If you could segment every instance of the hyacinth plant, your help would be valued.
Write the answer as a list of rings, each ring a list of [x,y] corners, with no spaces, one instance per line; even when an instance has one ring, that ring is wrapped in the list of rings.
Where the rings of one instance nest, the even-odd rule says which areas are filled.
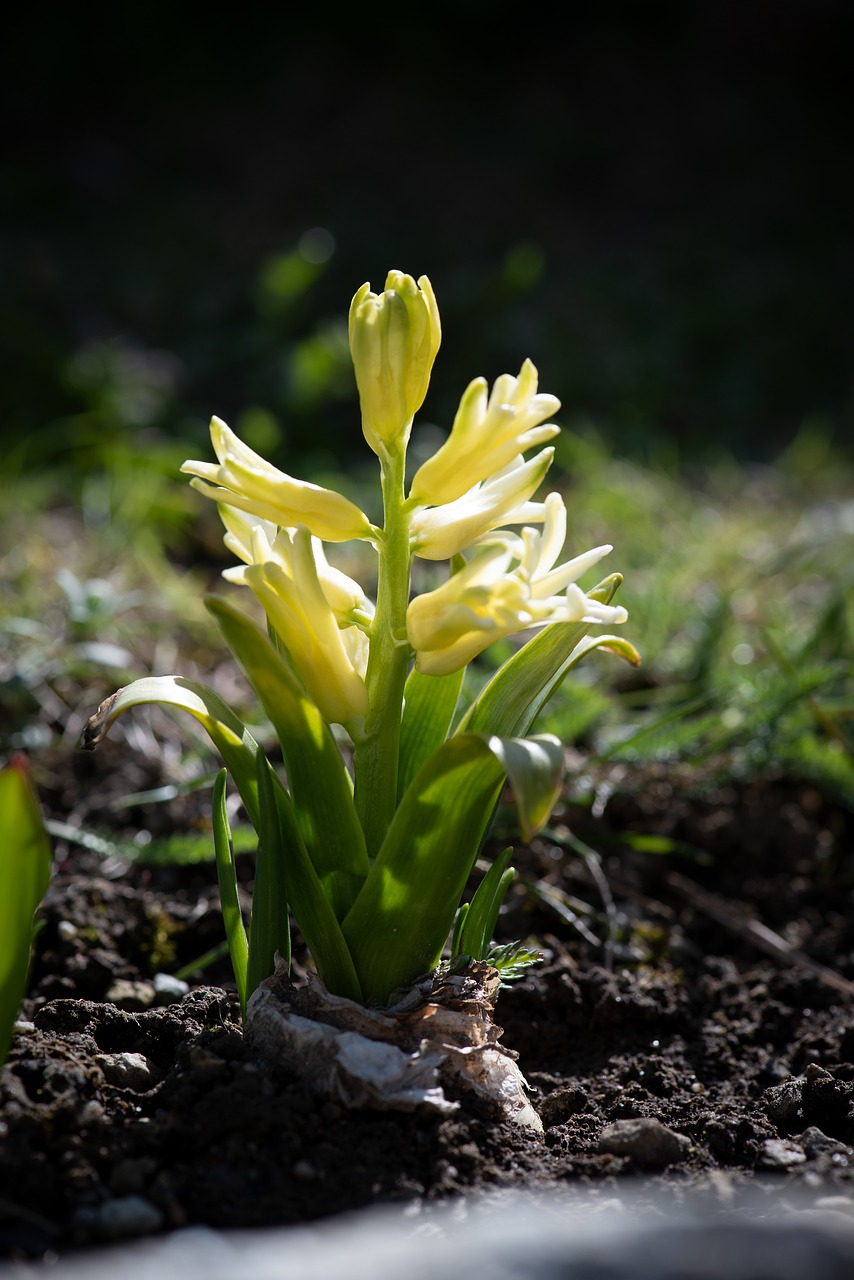
[[[612,548],[603,545],[558,564],[566,535],[566,509],[558,492],[533,500],[552,460],[557,398],[539,392],[537,369],[526,359],[518,377],[501,376],[490,391],[482,378],[468,385],[445,443],[406,480],[406,451],[414,416],[425,399],[440,340],[440,319],[430,282],[391,271],[380,295],[363,285],[350,305],[349,332],[365,439],[379,460],[384,521],[378,525],[344,495],[286,475],[252,450],[216,417],[210,427],[217,462],[187,461],[193,487],[218,504],[228,548],[240,563],[223,575],[251,591],[267,617],[265,629],[225,597],[205,600],[279,738],[286,776],[282,778],[234,711],[206,686],[178,677],[145,678],[113,694],[90,721],[86,745],[96,746],[118,714],[152,701],[187,711],[203,725],[225,762],[213,792],[213,831],[225,922],[241,1003],[290,951],[289,914],[293,914],[327,990],[360,1002],[383,1004],[394,990],[437,967],[453,927],[452,955],[487,959],[494,922],[512,875],[509,850],[496,859],[468,904],[459,904],[506,782],[513,789],[524,839],[545,825],[558,796],[562,773],[562,744],[552,736],[529,736],[539,711],[570,669],[590,650],[601,646],[637,663],[633,646],[611,634],[587,635],[592,625],[623,623],[627,612],[611,603],[619,574],[585,592],[576,581]],[[259,836],[249,931],[241,918],[226,809],[227,771]],[[536,633],[501,666],[461,716],[457,713],[466,666],[493,642],[533,627]],[[377,559],[376,600],[326,559],[324,544],[369,543]],[[441,585],[412,597],[411,580],[414,558],[449,564]],[[331,726],[343,726],[352,748],[342,752]]]

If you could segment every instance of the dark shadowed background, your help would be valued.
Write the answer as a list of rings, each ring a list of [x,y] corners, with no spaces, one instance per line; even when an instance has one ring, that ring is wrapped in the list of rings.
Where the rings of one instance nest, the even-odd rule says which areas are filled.
[[[7,468],[30,468],[52,458],[86,465],[94,442],[124,433],[142,441],[167,432],[202,444],[213,411],[288,466],[297,449],[310,466],[345,465],[360,441],[345,335],[348,300],[365,279],[379,289],[390,266],[432,277],[446,334],[425,413],[446,427],[467,380],[516,370],[525,354],[536,360],[543,388],[561,395],[566,426],[590,421],[622,450],[699,459],[721,446],[748,460],[772,457],[805,427],[850,443],[852,418],[852,198],[849,94],[854,8],[848,0],[568,4],[547,20],[532,6],[502,4],[213,7],[192,4],[29,6],[7,30],[3,57],[2,412]]]

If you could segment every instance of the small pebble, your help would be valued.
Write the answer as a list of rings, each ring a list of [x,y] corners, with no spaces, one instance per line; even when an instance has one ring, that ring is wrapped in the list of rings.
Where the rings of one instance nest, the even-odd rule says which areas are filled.
[[[151,983],[140,981],[132,981],[125,979],[116,979],[108,990],[105,997],[106,1002],[112,1002],[120,1009],[130,1012],[140,1012],[152,1007],[155,1001],[155,989]]]
[[[846,1156],[852,1155],[852,1149],[841,1142],[827,1135],[821,1130],[814,1126],[810,1126],[801,1134],[797,1136],[797,1141],[810,1159],[826,1153],[839,1154]]]
[[[598,1152],[630,1158],[641,1164],[656,1168],[663,1168],[685,1159],[691,1147],[690,1139],[673,1131],[653,1117],[639,1117],[619,1120],[605,1127],[599,1137]]]
[[[79,1113],[78,1118],[79,1124],[83,1127],[96,1124],[103,1120],[105,1114],[105,1110],[101,1103],[95,1099],[90,1099],[83,1107]]]
[[[129,1195],[108,1200],[96,1208],[93,1215],[95,1228],[106,1238],[117,1239],[154,1233],[162,1228],[164,1219],[162,1212],[153,1204],[142,1196]]]
[[[153,976],[152,983],[155,993],[155,1002],[157,1006],[162,1007],[179,1002],[189,993],[190,988],[188,983],[169,974],[163,973],[158,973]]]
[[[789,1168],[805,1163],[807,1158],[803,1149],[796,1143],[782,1139],[769,1139],[762,1143],[760,1150],[760,1158],[763,1165],[768,1168],[776,1168],[780,1169]]]
[[[779,1127],[786,1127],[797,1117],[801,1110],[803,1077],[790,1077],[779,1084],[766,1089],[762,1096],[762,1104],[769,1118]]]
[[[124,1052],[111,1054],[102,1053],[95,1055],[95,1059],[108,1083],[116,1087],[128,1089],[141,1093],[149,1090],[156,1084],[159,1077],[149,1060],[141,1053]]]

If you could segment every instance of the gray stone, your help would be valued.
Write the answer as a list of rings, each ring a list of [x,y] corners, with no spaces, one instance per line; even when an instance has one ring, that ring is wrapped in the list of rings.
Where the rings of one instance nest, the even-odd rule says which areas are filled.
[[[151,983],[142,981],[133,981],[125,979],[116,979],[107,992],[105,998],[107,1002],[111,1002],[124,1011],[133,1012],[140,1012],[152,1007],[155,1001],[155,989]]]
[[[158,973],[153,976],[152,983],[155,993],[155,1002],[157,1006],[162,1007],[179,1002],[188,994],[190,989],[188,983],[169,974],[163,973]]]
[[[762,1096],[762,1104],[770,1120],[779,1127],[789,1126],[801,1114],[803,1077],[790,1077],[779,1084],[766,1089]]]
[[[782,1139],[769,1139],[762,1143],[760,1150],[760,1158],[763,1165],[768,1168],[777,1169],[783,1169],[793,1167],[806,1162],[807,1157],[802,1147],[793,1141]]]
[[[117,1239],[150,1234],[160,1230],[164,1221],[162,1212],[148,1200],[138,1195],[129,1195],[105,1201],[94,1210],[94,1219],[96,1227],[105,1238]]]
[[[663,1168],[684,1160],[691,1148],[690,1139],[673,1131],[656,1119],[648,1116],[618,1120],[604,1128],[599,1138],[598,1152],[631,1158],[634,1162],[653,1168]]]
[[[128,1089],[141,1093],[149,1090],[157,1083],[159,1076],[147,1058],[140,1053],[124,1052],[111,1054],[105,1053],[96,1054],[95,1059],[108,1083],[116,1087]]]
[[[796,1139],[807,1155],[811,1159],[824,1154],[841,1154],[851,1158],[854,1154],[852,1148],[826,1134],[816,1126],[810,1126],[801,1133]]]

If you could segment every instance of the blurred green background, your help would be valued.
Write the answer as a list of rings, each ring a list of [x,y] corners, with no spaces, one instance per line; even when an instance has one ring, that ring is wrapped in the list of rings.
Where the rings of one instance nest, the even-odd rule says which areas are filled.
[[[852,439],[852,194],[848,110],[854,10],[847,0],[579,3],[555,8],[479,2],[335,7],[249,4],[229,10],[155,2],[144,5],[29,6],[7,21],[0,79],[4,106],[0,329],[5,475],[59,461],[85,474],[116,438],[152,441],[154,432],[202,442],[214,411],[273,456],[302,471],[344,466],[361,452],[345,329],[348,300],[365,279],[380,287],[388,267],[431,275],[446,334],[425,415],[445,427],[469,378],[514,370],[528,354],[564,405],[564,425],[592,422],[618,449],[649,457],[702,459],[726,449],[747,460],[774,457],[804,427],[842,445]]]
[[[616,547],[603,569],[625,572],[626,634],[644,654],[639,673],[597,654],[559,694],[545,724],[606,768],[683,767],[700,781],[762,774],[814,780],[825,794],[854,804],[854,483],[852,381],[854,255],[849,93],[854,13],[850,0],[577,3],[552,12],[495,1],[405,7],[373,2],[342,10],[285,5],[224,10],[153,2],[146,5],[29,6],[7,20],[0,73],[4,126],[0,172],[0,444],[0,750],[75,745],[86,717],[115,686],[147,672],[183,671],[232,692],[229,663],[200,599],[226,562],[217,515],[177,474],[185,457],[211,458],[206,424],[215,412],[286,471],[341,487],[374,512],[375,459],[363,443],[345,330],[349,298],[366,279],[379,290],[390,267],[433,280],[445,335],[412,451],[434,446],[472,376],[516,372],[527,355],[564,406],[552,483],[567,492],[570,554],[606,540]],[[510,649],[505,643],[476,664],[474,683]],[[210,765],[190,753],[188,786]]]

